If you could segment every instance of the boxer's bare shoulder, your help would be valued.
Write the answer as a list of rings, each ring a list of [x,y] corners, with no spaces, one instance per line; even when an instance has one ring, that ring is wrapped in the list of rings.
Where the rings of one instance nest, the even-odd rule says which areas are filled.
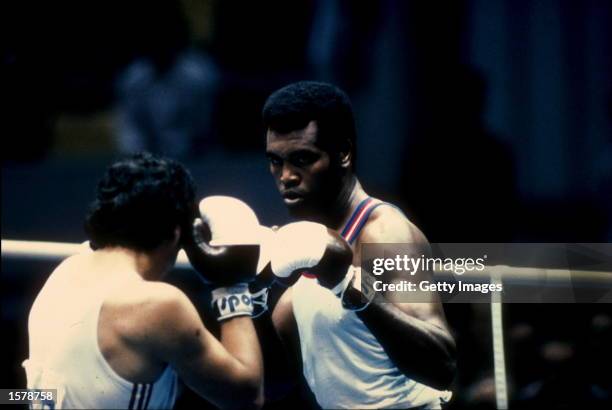
[[[385,206],[383,205],[376,208],[371,214],[360,235],[357,242],[360,243],[427,243],[426,237],[416,225],[412,222],[398,209],[392,206]]]
[[[53,277],[67,276],[72,274],[76,272],[87,270],[87,266],[89,259],[89,254],[77,254],[66,258],[54,269],[50,276]]]
[[[167,283],[143,281],[134,281],[109,295],[102,306],[98,326],[98,343],[104,356],[116,372],[128,379],[150,382],[158,377],[163,368],[163,363],[173,362],[178,351],[200,351],[203,346],[202,341],[205,332],[197,311],[188,298],[181,290]]]
[[[195,309],[186,295],[173,285],[161,282],[145,281],[133,281],[111,293],[105,301],[102,308],[101,319],[107,319],[111,322],[117,333],[134,341],[143,341],[153,334],[159,335],[159,331],[172,330],[184,323],[188,316],[195,313]]]

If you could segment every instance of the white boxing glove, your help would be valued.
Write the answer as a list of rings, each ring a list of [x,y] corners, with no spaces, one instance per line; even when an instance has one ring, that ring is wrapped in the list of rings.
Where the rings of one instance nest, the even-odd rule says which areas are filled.
[[[220,321],[241,315],[251,315],[253,308],[251,297],[247,284],[255,279],[260,266],[268,265],[269,257],[265,249],[271,230],[261,226],[253,210],[241,200],[226,196],[212,196],[203,199],[199,204],[200,217],[194,221],[191,236],[184,241],[183,246],[191,264],[200,274],[204,281],[215,287],[212,296],[212,303]]]
[[[371,301],[373,296],[368,282],[364,282],[364,277],[359,275],[360,280],[356,282],[356,273],[359,269],[351,265],[353,256],[351,248],[340,235],[327,229],[324,225],[311,222],[296,222],[284,226],[276,232],[271,260],[271,269],[277,280],[287,285],[296,279],[295,272],[307,270],[316,277],[318,283],[327,288],[341,300],[344,308],[357,311],[365,309]],[[361,292],[362,296],[356,300],[351,300],[346,291],[351,285]]]
[[[199,209],[203,224],[208,224],[212,237],[209,244],[213,246],[260,244],[261,238],[261,227],[254,211],[244,202],[236,198],[228,196],[210,196],[201,200],[199,204]]]
[[[327,246],[329,237],[327,229],[324,225],[312,222],[295,222],[282,227],[275,233],[273,250],[271,252],[271,268],[276,277],[281,278],[288,278],[296,271],[315,267],[322,259]]]

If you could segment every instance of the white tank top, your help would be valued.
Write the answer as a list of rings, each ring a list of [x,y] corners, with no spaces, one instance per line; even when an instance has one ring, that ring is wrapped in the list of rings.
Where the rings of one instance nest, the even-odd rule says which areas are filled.
[[[298,327],[303,365],[303,373],[320,406],[324,408],[405,408],[423,406],[430,408],[440,408],[441,401],[449,401],[451,392],[437,390],[404,376],[390,359],[379,342],[355,312],[343,308],[339,299],[328,289],[319,285],[316,278],[304,274],[291,289],[294,316]],[[355,239],[370,213],[377,204],[370,200],[356,210],[357,218],[351,218],[343,233],[348,232]]]
[[[47,389],[57,389],[57,399],[55,403],[44,403],[42,408],[97,409],[168,409],[173,407],[177,391],[177,376],[174,370],[168,366],[155,383],[141,384],[129,382],[114,372],[99,350],[97,332],[99,315],[103,302],[110,291],[121,283],[110,283],[100,288],[79,290],[78,294],[66,294],[66,275],[62,275],[62,264],[52,275],[37,298],[30,312],[28,327],[29,333],[30,357],[22,364],[26,371],[28,388]]]

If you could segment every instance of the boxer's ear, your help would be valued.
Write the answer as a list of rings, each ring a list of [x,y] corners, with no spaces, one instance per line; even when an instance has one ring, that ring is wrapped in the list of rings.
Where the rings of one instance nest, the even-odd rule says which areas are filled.
[[[339,158],[341,167],[347,169],[351,167],[352,161],[352,145],[351,141],[347,139],[345,143],[341,149],[339,153]]]
[[[177,225],[174,230],[174,236],[172,242],[172,246],[176,247],[177,245],[178,247],[180,242],[181,244],[182,234],[181,226]]]

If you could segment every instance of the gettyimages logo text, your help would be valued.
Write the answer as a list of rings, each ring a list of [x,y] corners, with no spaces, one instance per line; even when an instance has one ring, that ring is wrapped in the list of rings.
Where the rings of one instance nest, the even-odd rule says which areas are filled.
[[[467,272],[471,272],[476,271],[480,272],[484,271],[487,255],[477,258],[453,258],[427,257],[423,254],[418,257],[411,257],[406,254],[385,258],[374,258],[372,261],[372,274],[379,276],[390,271],[404,271],[410,275],[414,275],[420,271],[440,271],[451,272],[458,275],[462,275]]]

